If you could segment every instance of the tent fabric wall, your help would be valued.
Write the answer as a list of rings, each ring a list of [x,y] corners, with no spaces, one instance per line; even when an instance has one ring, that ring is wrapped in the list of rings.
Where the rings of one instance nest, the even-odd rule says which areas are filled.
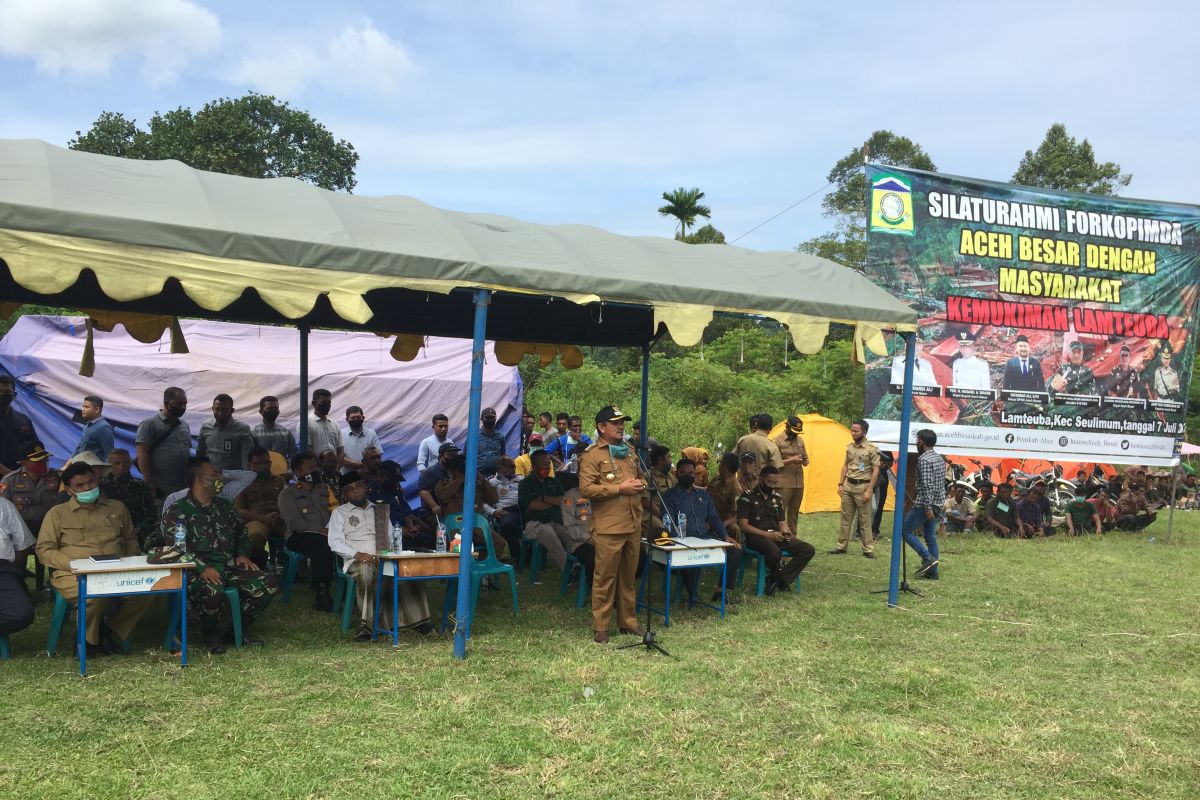
[[[298,395],[299,333],[291,328],[180,320],[190,353],[171,354],[169,331],[159,341],[146,344],[134,340],[120,327],[111,333],[95,330],[96,377],[83,377],[76,373],[87,335],[83,317],[23,316],[0,341],[0,369],[16,379],[18,399],[14,407],[30,415],[56,466],[68,457],[78,442],[82,425],[71,421],[84,395],[95,394],[105,399],[105,416],[116,428],[117,446],[132,450],[137,424],[161,408],[163,389],[177,385],[188,393],[189,407],[185,417],[194,435],[210,416],[212,396],[226,392],[234,398],[236,418],[252,426],[261,421],[257,411],[259,397],[273,394],[281,399],[280,423],[296,432],[299,420]],[[444,412],[451,421],[450,437],[462,446],[466,430],[471,349],[469,340],[431,338],[412,362],[399,363],[389,355],[390,341],[374,334],[315,331],[309,335],[310,388],[328,388],[334,395],[332,418],[344,424],[346,406],[359,405],[382,440],[385,457],[403,465],[410,499],[416,497],[416,456],[420,440],[429,435],[433,413]],[[517,453],[523,395],[518,369],[501,365],[488,345],[484,370],[483,405],[495,407],[508,452]]]
[[[804,425],[801,436],[811,461],[805,472],[805,490],[800,513],[840,512],[841,500],[837,488],[846,445],[851,442],[850,430],[840,423],[818,414],[798,414]],[[884,510],[891,511],[894,507],[894,492],[889,491]],[[774,437],[783,433],[784,423],[780,421],[769,434]]]

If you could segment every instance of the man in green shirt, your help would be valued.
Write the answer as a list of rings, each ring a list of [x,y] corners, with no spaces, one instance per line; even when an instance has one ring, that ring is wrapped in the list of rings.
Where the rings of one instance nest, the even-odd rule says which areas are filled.
[[[562,503],[566,491],[559,479],[550,475],[551,458],[543,449],[531,454],[531,473],[518,483],[517,494],[518,502],[525,524],[523,534],[525,539],[536,541],[545,547],[551,560],[561,569],[565,568],[567,553],[573,551],[578,542],[572,542],[563,524]]]
[[[1102,523],[1096,505],[1088,501],[1085,496],[1085,490],[1080,489],[1074,500],[1065,506],[1068,535],[1081,535],[1093,529],[1097,536],[1102,535]]]

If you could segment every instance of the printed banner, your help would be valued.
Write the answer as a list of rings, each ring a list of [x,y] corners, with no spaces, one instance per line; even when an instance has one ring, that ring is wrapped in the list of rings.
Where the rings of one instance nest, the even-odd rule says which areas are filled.
[[[1182,438],[1195,340],[1196,301],[1200,291],[1200,207],[1036,189],[871,164],[866,168],[870,195],[867,273],[875,282],[922,313],[915,356],[912,431],[925,426],[938,432],[940,450],[981,455],[1168,465],[1175,463]],[[865,397],[872,441],[895,444],[898,438],[904,365],[903,339],[891,337],[887,356],[868,352]]]

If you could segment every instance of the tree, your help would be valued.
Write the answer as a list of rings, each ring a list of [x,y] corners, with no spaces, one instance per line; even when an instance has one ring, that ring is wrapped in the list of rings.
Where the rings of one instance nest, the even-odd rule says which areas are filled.
[[[824,215],[834,220],[835,230],[797,245],[797,250],[827,258],[860,271],[866,268],[866,238],[867,192],[864,165],[864,154],[871,162],[933,171],[937,168],[928,154],[914,141],[886,130],[881,130],[873,133],[861,147],[854,149],[834,165],[826,179],[835,186],[822,201]]]
[[[359,156],[350,143],[336,138],[307,112],[293,108],[271,96],[252,93],[237,99],[222,98],[208,103],[197,113],[182,107],[152,117],[146,131],[118,112],[103,112],[87,132],[80,132],[67,144],[72,149],[138,159],[176,159],[194,168],[256,178],[293,177],[330,190],[352,190],[356,183],[354,173]]]
[[[697,229],[693,233],[682,236],[677,235],[676,239],[683,242],[693,244],[726,244],[725,234],[710,224],[707,224]]]
[[[1086,138],[1081,143],[1069,136],[1063,123],[1055,123],[1050,127],[1037,151],[1027,150],[1012,178],[1013,182],[1030,186],[1105,195],[1112,195],[1129,184],[1133,175],[1120,173],[1120,165],[1112,162],[1097,163],[1092,147]]]
[[[672,192],[664,192],[661,198],[668,203],[657,210],[663,217],[675,217],[681,226],[676,238],[682,239],[687,236],[687,227],[694,224],[697,217],[711,218],[711,209],[698,202],[705,197],[705,193],[698,188],[687,189],[680,187]]]

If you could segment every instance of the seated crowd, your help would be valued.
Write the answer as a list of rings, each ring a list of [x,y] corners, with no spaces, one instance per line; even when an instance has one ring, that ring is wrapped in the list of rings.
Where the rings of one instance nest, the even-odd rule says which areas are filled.
[[[316,611],[332,612],[331,587],[338,569],[353,581],[359,640],[372,639],[378,557],[398,528],[405,549],[434,550],[439,524],[463,509],[468,480],[475,486],[475,510],[489,520],[495,557],[516,562],[524,542],[535,542],[560,571],[576,564],[593,589],[594,640],[606,643],[610,612],[617,607],[622,633],[641,632],[631,612],[631,577],[645,570],[645,554],[608,534],[654,539],[665,534],[715,540],[724,546],[730,586],[748,547],[765,564],[765,594],[789,591],[816,551],[796,531],[808,461],[799,417],[788,417],[777,436],[770,415],[755,415],[734,449],[722,454],[710,479],[708,450],[685,447],[677,458],[654,438],[641,442],[638,423],[625,435],[626,416],[613,406],[602,409],[589,436],[579,415],[523,412],[518,451],[509,454],[493,408],[481,411],[476,474],[470,476],[445,414],[433,415],[430,434],[417,447],[416,510],[407,502],[401,465],[383,458],[382,443],[359,406],[346,407],[344,426],[331,420],[332,394],[320,388],[312,393],[307,450],[299,450],[295,433],[278,424],[279,399],[269,395],[258,400],[259,424],[236,420],[233,399],[225,393],[212,398],[212,418],[201,426],[194,456],[183,389],[166,389],[161,410],[138,425],[134,453],[117,447],[99,397],[83,399],[81,440],[62,472],[52,471],[31,419],[11,409],[12,381],[0,378],[0,636],[31,625],[34,610],[24,581],[28,553],[50,570],[49,585],[69,604],[79,596],[70,561],[91,556],[148,554],[153,562],[187,558],[196,563],[187,591],[206,648],[217,655],[231,645],[261,645],[254,623],[276,594],[285,548],[308,558]],[[846,553],[855,526],[866,557],[873,557],[890,458],[867,441],[867,422],[854,422],[839,480],[843,516],[834,554]],[[987,530],[1004,537],[1042,536],[1053,532],[1049,501],[1038,483],[1017,499],[1010,484],[987,485],[977,502],[956,486],[944,503],[948,531]],[[1149,500],[1144,477],[1135,474],[1114,504],[1107,489],[1067,505],[1068,533],[1139,530],[1154,520],[1153,508],[1168,484]],[[89,654],[112,652],[129,637],[147,608],[147,598],[90,599],[86,640]],[[401,582],[398,620],[390,620],[391,607],[379,609],[385,624],[428,634],[434,627],[423,583]],[[237,643],[227,613],[229,588],[237,589],[242,641]],[[699,568],[682,573],[689,601],[701,602]],[[718,583],[708,600],[736,602]],[[472,541],[478,551],[486,542],[478,529]]]

